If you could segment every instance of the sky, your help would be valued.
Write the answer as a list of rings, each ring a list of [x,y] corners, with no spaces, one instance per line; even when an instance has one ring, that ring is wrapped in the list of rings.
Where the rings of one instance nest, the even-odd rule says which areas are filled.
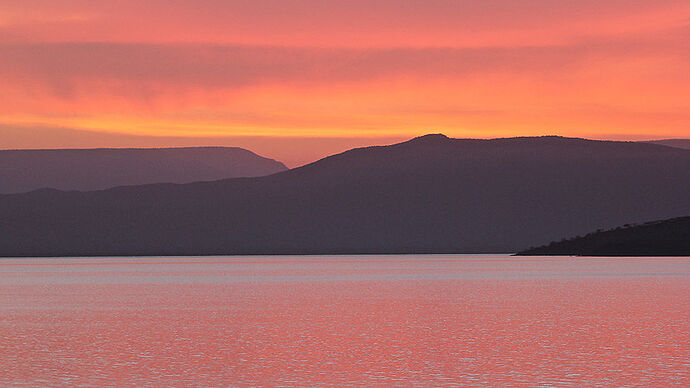
[[[600,139],[631,140],[690,137],[690,2],[686,0],[336,0],[0,0],[0,149],[180,146],[213,145],[243,146],[294,167],[355,146],[386,144],[429,133],[443,133],[452,137],[485,138],[552,134]]]

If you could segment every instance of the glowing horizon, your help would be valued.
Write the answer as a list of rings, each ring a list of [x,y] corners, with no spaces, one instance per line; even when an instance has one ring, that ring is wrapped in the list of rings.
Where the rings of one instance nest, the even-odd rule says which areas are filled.
[[[305,139],[288,165],[319,157],[335,148],[334,139],[352,139],[340,143],[342,147],[369,139],[373,144],[440,131],[448,136],[484,138],[556,134],[566,136],[631,140],[690,137],[690,2],[673,0],[632,2],[617,0],[568,3],[552,0],[509,1],[503,0],[457,2],[440,0],[399,2],[388,0],[343,2],[310,0],[295,2],[273,0],[261,2],[233,0],[119,2],[72,0],[59,1],[30,0],[21,2],[0,1],[0,135],[0,148],[38,148],[122,145],[197,145],[204,140],[230,145],[232,139],[258,137],[277,149],[285,139]]]

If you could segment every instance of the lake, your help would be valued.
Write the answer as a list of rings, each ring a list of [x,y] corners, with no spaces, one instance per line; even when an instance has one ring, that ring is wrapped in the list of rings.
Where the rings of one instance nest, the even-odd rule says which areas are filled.
[[[576,258],[512,257],[504,255],[421,255],[417,256],[306,256],[264,257],[0,259],[0,385],[33,386],[84,385],[151,386],[296,386],[393,386],[455,386],[459,385],[516,386],[690,386],[690,258]]]

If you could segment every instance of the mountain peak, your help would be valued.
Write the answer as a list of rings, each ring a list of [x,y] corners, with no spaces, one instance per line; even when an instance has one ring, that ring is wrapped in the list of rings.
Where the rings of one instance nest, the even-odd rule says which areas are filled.
[[[442,143],[451,139],[447,136],[441,133],[437,133],[433,134],[429,134],[413,138],[407,142],[419,144],[420,143],[427,144]]]

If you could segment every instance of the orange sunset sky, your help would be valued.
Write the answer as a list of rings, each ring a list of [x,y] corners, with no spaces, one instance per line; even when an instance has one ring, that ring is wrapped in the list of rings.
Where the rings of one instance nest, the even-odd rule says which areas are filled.
[[[690,0],[657,0],[519,0],[300,0],[0,0],[0,149],[208,145],[237,145],[283,161],[293,167],[354,146],[388,143],[431,132],[441,132],[453,137],[495,137],[554,134],[602,139],[690,138]]]

